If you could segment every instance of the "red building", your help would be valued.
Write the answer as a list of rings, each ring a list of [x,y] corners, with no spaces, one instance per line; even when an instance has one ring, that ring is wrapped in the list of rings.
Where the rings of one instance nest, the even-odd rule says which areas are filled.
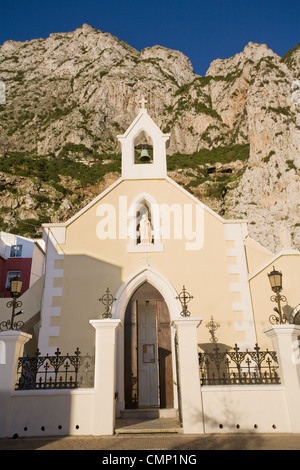
[[[21,277],[23,281],[22,294],[40,277],[41,263],[43,256],[39,240],[38,242],[20,236],[4,232],[0,232],[0,297],[10,297],[10,280],[16,276]],[[41,253],[38,263],[34,261],[36,250]]]

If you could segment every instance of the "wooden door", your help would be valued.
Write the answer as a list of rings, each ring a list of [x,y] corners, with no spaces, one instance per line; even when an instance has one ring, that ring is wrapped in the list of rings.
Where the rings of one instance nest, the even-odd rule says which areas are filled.
[[[125,408],[128,409],[137,408],[138,404],[138,388],[137,349],[137,300],[131,300],[128,304],[125,315],[125,326],[124,324],[125,332],[124,355],[125,377]]]
[[[157,333],[157,321],[156,302],[147,300],[148,301],[140,300],[138,303],[138,392],[138,407],[159,407],[159,367],[158,356]]]
[[[158,333],[158,343],[159,365],[160,398],[160,408],[173,408],[173,368],[172,359],[171,336],[170,316],[168,308],[166,304],[163,300],[157,300]]]
[[[146,282],[134,293],[129,302],[126,310],[124,326],[125,328],[124,356],[125,376],[125,409],[136,408],[139,406],[144,406],[144,398],[140,397],[142,382],[139,382],[138,357],[143,357],[143,348],[138,352],[138,320],[143,322],[147,321],[142,315],[139,319],[138,313],[140,300],[145,305],[147,300],[151,305],[156,304],[156,338],[148,339],[145,344],[157,344],[156,351],[158,362],[158,367],[157,376],[153,371],[153,385],[157,382],[156,389],[159,392],[158,401],[160,408],[173,408],[173,380],[170,315],[168,308],[161,294],[150,284]],[[154,322],[154,314],[152,314],[152,319],[148,321],[152,324],[152,333]],[[144,348],[144,352],[149,355],[151,351]],[[155,403],[152,398],[149,403]]]

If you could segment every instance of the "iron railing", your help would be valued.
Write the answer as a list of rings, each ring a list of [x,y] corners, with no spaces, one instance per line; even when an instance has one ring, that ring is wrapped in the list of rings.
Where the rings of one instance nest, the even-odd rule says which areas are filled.
[[[256,343],[253,351],[246,350],[241,352],[236,343],[232,351],[221,351],[220,346],[216,343],[211,351],[199,352],[199,367],[200,371],[201,385],[235,385],[276,384],[280,384],[280,378],[277,372],[278,368],[277,357],[275,351],[261,351]]]
[[[94,386],[94,373],[95,357],[88,355],[82,357],[78,347],[73,356],[67,355],[63,356],[58,348],[53,356],[41,356],[39,349],[33,357],[20,357],[18,361],[16,390],[43,389],[63,389],[90,388]]]

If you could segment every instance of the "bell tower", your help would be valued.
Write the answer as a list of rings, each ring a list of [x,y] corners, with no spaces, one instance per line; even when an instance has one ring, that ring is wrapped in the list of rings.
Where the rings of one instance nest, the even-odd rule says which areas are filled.
[[[137,116],[124,134],[117,136],[122,148],[122,177],[125,179],[154,179],[165,178],[167,175],[166,152],[166,142],[169,140],[170,134],[163,134],[159,128],[150,117],[145,106],[147,102],[143,96],[140,101],[141,107]]]

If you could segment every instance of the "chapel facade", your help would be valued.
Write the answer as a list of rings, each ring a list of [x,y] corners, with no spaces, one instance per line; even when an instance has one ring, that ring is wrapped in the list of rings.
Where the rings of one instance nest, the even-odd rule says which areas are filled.
[[[242,349],[252,349],[257,342],[262,347],[269,347],[268,339],[261,332],[267,324],[272,305],[270,301],[271,292],[267,275],[275,263],[277,269],[283,269],[287,280],[289,304],[294,307],[297,303],[294,273],[299,265],[299,253],[289,249],[275,255],[249,237],[246,220],[227,220],[216,213],[172,180],[167,173],[166,145],[171,135],[163,133],[149,115],[144,100],[137,116],[124,134],[118,137],[122,150],[122,174],[120,178],[77,214],[65,223],[44,224],[44,239],[47,249],[45,278],[38,346],[42,354],[53,354],[58,346],[63,353],[72,353],[78,347],[85,354],[94,352],[94,331],[89,320],[108,317],[121,320],[122,328],[118,330],[117,341],[116,387],[120,409],[143,407],[176,408],[178,400],[176,382],[176,332],[173,323],[184,316],[202,318],[202,325],[198,328],[197,337],[199,350],[205,350],[212,345],[212,336],[209,324],[212,319],[218,324],[217,341],[225,349],[232,349],[236,343]]]

